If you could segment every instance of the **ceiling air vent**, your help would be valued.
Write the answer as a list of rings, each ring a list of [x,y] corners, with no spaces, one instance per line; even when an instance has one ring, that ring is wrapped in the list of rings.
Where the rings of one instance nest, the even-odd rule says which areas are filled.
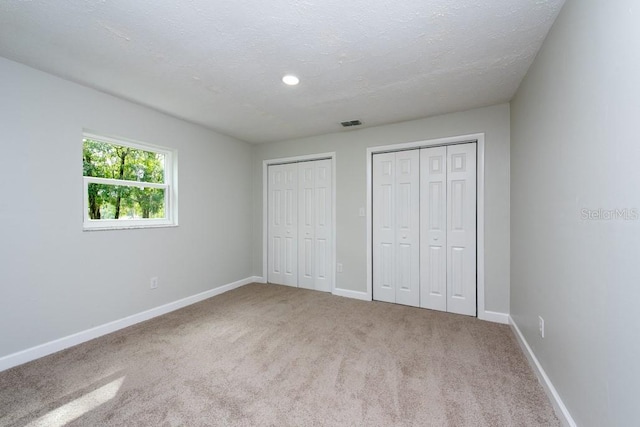
[[[358,126],[362,124],[363,123],[359,120],[350,120],[352,121],[347,121],[341,122],[341,124],[343,127],[347,127]]]

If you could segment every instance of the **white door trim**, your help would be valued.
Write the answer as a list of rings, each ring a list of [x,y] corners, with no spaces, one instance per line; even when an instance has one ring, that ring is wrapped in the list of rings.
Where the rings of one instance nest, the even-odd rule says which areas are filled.
[[[332,263],[334,270],[332,275],[331,292],[335,295],[336,287],[336,278],[335,269],[337,256],[336,251],[336,155],[335,151],[334,152],[321,153],[281,158],[263,160],[263,171],[262,175],[263,189],[263,200],[262,227],[263,231],[262,242],[262,252],[263,276],[267,281],[268,273],[268,261],[267,257],[268,249],[268,166],[273,165],[317,160],[330,159],[332,167],[332,238]]]
[[[366,229],[367,237],[366,253],[367,265],[367,292],[368,300],[372,300],[372,270],[373,266],[372,253],[372,156],[375,153],[397,151],[425,147],[475,142],[477,143],[477,270],[477,315],[478,319],[493,321],[485,309],[485,267],[484,244],[485,239],[484,224],[484,163],[485,137],[484,133],[473,134],[413,142],[371,147],[366,149],[367,181]]]

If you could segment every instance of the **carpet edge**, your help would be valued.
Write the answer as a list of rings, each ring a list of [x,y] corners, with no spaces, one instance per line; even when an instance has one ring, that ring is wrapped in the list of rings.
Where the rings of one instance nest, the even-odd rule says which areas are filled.
[[[264,282],[260,276],[251,276],[187,297],[156,307],[113,321],[82,331],[4,356],[0,357],[0,372],[74,346],[116,331],[179,309],[254,282]]]
[[[509,315],[509,324],[516,337],[518,342],[530,365],[534,371],[546,394],[551,402],[557,416],[563,426],[570,427],[576,427],[577,425],[573,419],[568,409],[565,405],[556,389],[532,350],[513,318]]]

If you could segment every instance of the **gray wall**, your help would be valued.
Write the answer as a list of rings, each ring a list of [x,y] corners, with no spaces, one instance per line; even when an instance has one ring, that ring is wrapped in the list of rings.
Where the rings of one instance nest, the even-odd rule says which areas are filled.
[[[336,152],[337,206],[336,242],[338,262],[344,264],[344,272],[336,274],[336,287],[366,293],[366,230],[365,217],[358,217],[358,209],[366,206],[366,147],[416,141],[474,133],[485,132],[485,219],[486,271],[485,288],[486,310],[509,313],[509,105],[503,104],[495,106],[395,124],[301,139],[258,145],[253,149],[253,198],[254,202],[253,235],[254,239],[253,262],[255,275],[262,275],[262,160],[326,152]]]
[[[568,0],[512,103],[511,218],[511,314],[579,426],[637,426],[640,344],[640,271],[639,267],[640,220],[584,220],[582,209],[640,209],[640,145],[638,141],[638,122],[640,118],[640,11],[637,0],[618,0],[614,2]],[[538,315],[545,317],[546,338],[540,338],[537,332]]]
[[[251,276],[251,208],[250,145],[185,122],[0,58],[0,142],[1,146],[0,257],[0,357],[238,280]],[[82,132],[84,128],[174,148],[179,155],[179,228],[82,232]],[[149,278],[158,275],[161,284],[157,290],[149,290]]]

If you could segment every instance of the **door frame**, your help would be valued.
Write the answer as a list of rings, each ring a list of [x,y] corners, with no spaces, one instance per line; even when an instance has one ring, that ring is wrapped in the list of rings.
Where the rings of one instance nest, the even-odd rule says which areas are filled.
[[[378,146],[368,147],[366,151],[366,162],[367,184],[366,226],[367,242],[366,246],[367,254],[367,295],[369,300],[373,300],[372,295],[373,271],[373,261],[372,246],[373,242],[372,229],[372,155],[378,153],[389,152],[466,143],[477,143],[477,226],[476,233],[477,257],[476,261],[477,265],[477,317],[482,320],[495,321],[492,313],[485,310],[485,256],[484,252],[485,242],[485,233],[484,224],[485,220],[484,193],[485,133],[471,134],[412,142]]]
[[[336,152],[327,152],[314,154],[263,160],[263,167],[262,180],[263,184],[262,223],[263,232],[262,241],[262,257],[263,269],[262,276],[266,284],[268,280],[268,182],[268,166],[273,165],[292,163],[296,163],[306,161],[323,160],[327,159],[331,160],[332,174],[332,183],[331,187],[332,195],[332,243],[331,245],[333,270],[331,288],[331,293],[335,295],[336,283],[336,264],[337,260],[336,247]]]

